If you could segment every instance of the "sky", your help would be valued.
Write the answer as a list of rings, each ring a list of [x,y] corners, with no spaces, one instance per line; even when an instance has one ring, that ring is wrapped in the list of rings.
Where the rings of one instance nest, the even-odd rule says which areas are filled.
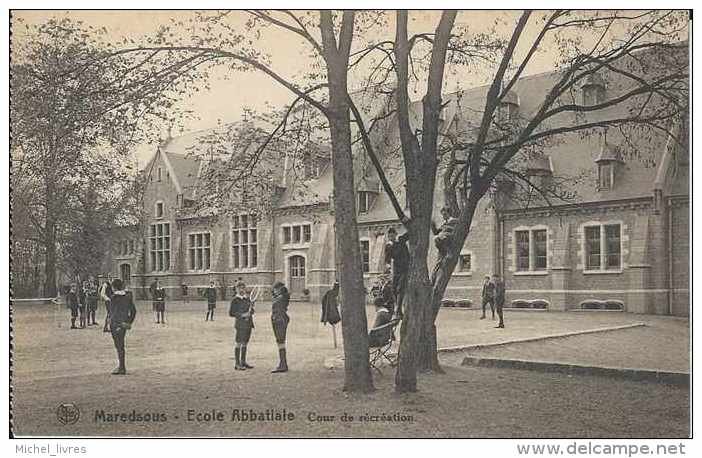
[[[181,130],[185,133],[215,127],[220,121],[227,123],[241,119],[243,108],[248,107],[261,111],[269,105],[280,107],[292,100],[291,92],[257,72],[228,72],[229,79],[223,79],[224,69],[213,73],[209,81],[210,90],[203,88],[194,95],[184,97],[180,102],[182,107],[195,113],[195,119],[183,120],[182,124],[174,129],[174,136]],[[153,35],[161,24],[167,24],[171,19],[182,20],[192,17],[193,13],[188,11],[104,11],[14,11],[13,16],[31,24],[38,24],[52,17],[69,17],[97,27],[105,27],[108,31],[108,38],[118,41],[124,36],[139,39]],[[309,69],[312,62],[307,55],[306,45],[290,33],[273,28],[265,31],[260,43],[261,51],[270,55],[273,67],[282,74],[292,76]],[[520,13],[512,11],[461,11],[456,20],[456,26],[466,26],[476,32],[486,32],[494,25],[498,34],[508,38]],[[447,76],[443,89],[448,92],[482,85],[487,82],[485,74],[470,73]],[[439,11],[415,11],[410,13],[409,31],[432,31],[437,24]],[[543,72],[553,69],[555,49],[552,53],[546,45],[544,52],[536,56],[526,70],[525,75]],[[135,152],[142,167],[155,151],[155,145],[143,145]],[[245,12],[232,12],[229,19],[235,29],[241,28],[248,17]],[[378,38],[391,38],[394,28],[390,14],[390,22],[377,30]],[[12,46],[22,45],[22,29],[14,28]],[[528,38],[537,32],[538,21],[532,20],[533,26],[527,28],[524,35]],[[422,92],[415,92],[411,97],[420,98]],[[167,130],[164,126],[164,137]]]

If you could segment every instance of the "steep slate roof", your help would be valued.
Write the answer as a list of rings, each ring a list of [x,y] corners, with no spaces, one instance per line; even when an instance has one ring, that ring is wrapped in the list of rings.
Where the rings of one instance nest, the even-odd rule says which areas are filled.
[[[561,140],[543,150],[556,177],[588,177],[579,181],[567,180],[565,186],[569,186],[568,190],[576,192],[576,201],[581,203],[651,196],[656,175],[668,139],[658,133],[650,138],[633,138],[633,145],[617,173],[613,190],[597,190],[597,168],[596,161],[602,151],[604,139],[597,135],[583,136],[577,133],[560,136]],[[463,132],[471,132],[479,121],[484,107],[488,86],[482,86],[444,95],[442,100],[446,105],[442,118],[446,120],[441,131],[457,126]],[[561,75],[552,71],[520,78],[512,89],[519,102],[519,113],[529,117],[540,107],[544,97]],[[394,115],[387,118],[379,131],[384,131],[386,135],[382,136],[377,132],[372,137],[381,161],[387,161],[386,156],[394,155],[396,171],[388,176],[401,204],[404,204],[402,155],[395,152],[399,147],[399,136],[397,119]],[[396,217],[388,197],[381,191],[369,213],[359,216],[359,222],[392,219]],[[603,71],[596,80],[607,82],[606,97],[614,97],[626,88],[617,76]],[[629,107],[620,105],[587,115],[589,120],[606,119],[626,113]],[[416,101],[410,106],[411,124],[413,128],[421,127],[422,101]],[[551,127],[573,124],[575,118],[573,113],[564,113],[553,118],[550,122]],[[626,143],[620,133],[611,131],[607,135],[606,142],[617,147]],[[441,208],[443,199],[441,188],[441,171],[439,171],[435,193],[435,209]],[[572,94],[581,103],[580,87]],[[364,154],[362,146],[356,149],[357,156]],[[375,172],[369,169],[368,174],[375,177]],[[632,104],[638,101],[632,99]]]
[[[192,198],[194,193],[201,161],[191,157],[186,157],[185,155],[168,152],[163,152],[172,166],[185,197],[188,198]]]
[[[202,130],[167,139],[158,147],[168,164],[172,168],[175,180],[186,198],[197,200],[198,187],[202,184],[201,178],[211,164],[217,164],[201,158],[211,150],[222,152],[238,151],[245,152],[258,146],[257,141],[251,141],[246,144],[222,143],[217,143],[215,148],[210,148],[217,138],[235,125],[233,123],[214,128]],[[331,167],[327,167],[324,173],[318,179],[308,180],[300,185],[287,187],[279,200],[279,206],[302,206],[318,203],[327,203],[332,192],[332,182]],[[274,179],[282,184],[284,172],[283,152],[279,155],[275,154],[262,155],[256,166],[273,174]],[[156,153],[147,166],[147,171],[156,157]],[[319,154],[325,154],[324,150],[320,148]]]
[[[650,196],[662,153],[666,147],[667,139],[661,135],[639,139],[632,154],[623,157],[624,161],[618,172],[613,190],[599,191],[596,186],[597,168],[596,161],[602,151],[604,139],[596,135],[584,137],[575,133],[562,136],[561,140],[546,148],[543,152],[554,175],[558,177],[589,176],[586,180],[578,182],[571,180],[570,185],[577,194],[577,202],[592,202]],[[380,160],[401,204],[405,204],[404,175],[397,120],[394,114],[377,123],[370,135]],[[470,136],[479,121],[485,102],[488,86],[482,86],[443,95],[443,101],[446,105],[442,114],[443,123],[440,130],[454,129]],[[216,129],[210,129],[170,139],[164,150],[184,191],[196,188],[200,162],[185,155],[200,147],[203,139]],[[278,207],[295,207],[328,202],[333,190],[333,172],[329,165],[318,178],[304,181],[301,185],[286,187],[278,202]],[[560,77],[557,72],[551,71],[524,77],[517,81],[511,91],[510,98],[519,102],[519,114],[528,117],[538,109],[545,95]],[[376,173],[360,142],[354,146],[354,176],[358,186],[379,181]],[[358,216],[359,223],[397,219],[394,210],[383,190],[379,188],[379,193],[369,212]],[[352,95],[361,109],[366,127],[370,126],[372,118],[385,110],[388,101],[360,91]],[[594,79],[606,84],[606,97],[612,97],[624,88],[614,75],[604,71]],[[421,127],[422,101],[414,101],[409,108],[412,128]],[[620,114],[627,110],[627,106],[618,106],[587,115],[592,119]],[[552,118],[550,127],[571,124],[574,120],[573,113],[565,113]],[[625,141],[618,133],[610,132],[605,139],[608,145],[618,146]],[[439,170],[435,192],[436,209],[442,206],[441,177]],[[580,88],[576,88],[572,95],[580,102]],[[283,164],[278,163],[275,170],[281,170],[281,184]]]

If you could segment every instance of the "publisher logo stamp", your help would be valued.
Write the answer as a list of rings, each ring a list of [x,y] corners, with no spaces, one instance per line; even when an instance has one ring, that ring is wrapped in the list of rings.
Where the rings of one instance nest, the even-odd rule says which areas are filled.
[[[57,418],[60,423],[64,425],[69,425],[74,424],[78,421],[80,416],[80,412],[78,408],[75,404],[71,403],[63,403],[58,406],[56,412]]]

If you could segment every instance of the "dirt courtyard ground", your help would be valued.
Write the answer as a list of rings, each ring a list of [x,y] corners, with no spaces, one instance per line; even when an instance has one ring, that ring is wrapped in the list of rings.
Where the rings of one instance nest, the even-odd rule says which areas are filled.
[[[347,395],[341,391],[344,371],[324,369],[324,360],[342,353],[332,346],[331,330],[319,323],[319,305],[292,303],[288,343],[291,371],[286,374],[270,374],[278,359],[269,321],[270,304],[258,305],[256,327],[250,344],[249,359],[256,369],[243,372],[233,371],[232,324],[223,302],[218,305],[216,321],[205,323],[203,302],[169,304],[166,326],[155,324],[148,303],[140,303],[136,324],[127,338],[127,377],[109,376],[116,362],[111,338],[96,326],[83,330],[68,330],[68,311],[54,306],[24,307],[14,310],[13,407],[14,433],[19,436],[175,436],[400,437],[688,437],[689,433],[689,392],[687,388],[590,376],[572,376],[506,369],[460,368],[455,355],[441,356],[447,370],[445,375],[421,375],[418,394],[400,396],[393,393],[393,371],[388,367],[374,377],[376,392],[369,395]],[[676,360],[676,367],[687,364],[688,338],[685,321],[620,313],[567,313],[507,312],[507,330],[496,330],[490,320],[479,320],[477,311],[445,309],[439,319],[440,346],[461,345],[646,321],[649,337],[635,334],[642,347],[633,353],[651,356],[640,360],[653,361],[667,355]],[[81,411],[77,423],[64,425],[56,417],[61,403],[72,403]],[[624,331],[615,331],[605,345],[617,349],[616,333],[622,332],[623,342],[632,337]],[[599,352],[582,343],[589,355]],[[251,420],[251,413],[268,418]]]

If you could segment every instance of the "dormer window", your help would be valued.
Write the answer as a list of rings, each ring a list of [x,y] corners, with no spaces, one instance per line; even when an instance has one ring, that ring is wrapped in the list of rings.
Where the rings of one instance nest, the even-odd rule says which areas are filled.
[[[540,154],[530,159],[527,166],[527,175],[531,184],[542,191],[547,189],[550,185],[553,174],[553,165],[550,156]]]
[[[497,115],[500,122],[508,122],[512,121],[516,119],[519,113],[519,105],[520,107],[519,96],[513,91],[509,91],[503,98],[500,102]]]
[[[598,188],[601,190],[605,190],[612,189],[614,184],[614,163],[608,162],[606,163],[600,163],[598,166]]]
[[[598,190],[612,190],[615,184],[615,179],[618,167],[623,161],[621,154],[618,148],[605,142],[602,147],[599,157],[595,160],[598,167]]]
[[[368,212],[373,202],[373,193],[366,191],[358,191],[358,213],[363,214]]]
[[[590,106],[600,104],[605,101],[605,92],[606,86],[604,80],[599,74],[593,73],[587,77],[582,87],[583,97],[583,105]]]
[[[365,214],[370,210],[378,194],[379,188],[378,183],[371,180],[364,176],[357,187],[357,210],[359,214]]]

